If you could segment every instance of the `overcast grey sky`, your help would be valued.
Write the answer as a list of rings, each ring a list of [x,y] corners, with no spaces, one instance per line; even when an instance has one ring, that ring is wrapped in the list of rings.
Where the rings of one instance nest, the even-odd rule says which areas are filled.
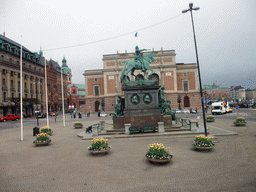
[[[199,56],[199,60],[203,85],[215,83],[228,86],[235,85],[242,85],[246,87],[256,88],[256,64],[256,14],[255,10],[256,0],[196,0],[192,1],[184,0],[132,0],[128,1],[116,0],[96,0],[92,1],[84,0],[61,1],[57,0],[0,0],[0,34],[4,32],[8,38],[20,43],[22,38],[23,45],[33,52],[38,52],[41,46],[47,59],[51,58],[60,64],[64,55],[73,74],[73,83],[84,83],[83,70],[103,68],[102,55],[120,53],[127,51],[133,52],[136,45],[142,48],[158,50],[163,49],[176,51],[176,63],[195,63],[196,61],[190,13],[181,14],[182,10],[187,9],[190,2],[194,2],[194,7],[200,7],[199,11],[193,12]],[[69,48],[50,50],[69,46],[75,47]],[[138,38],[133,36],[138,30]],[[83,44],[83,46],[75,46]]]

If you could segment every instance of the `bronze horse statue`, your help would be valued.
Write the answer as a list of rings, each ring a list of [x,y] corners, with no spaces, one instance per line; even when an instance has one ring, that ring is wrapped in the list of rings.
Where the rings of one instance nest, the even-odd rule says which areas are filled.
[[[149,74],[149,80],[154,71],[150,68],[150,62],[155,62],[154,55],[153,51],[148,53],[146,53],[143,57],[143,62],[145,70],[142,70],[142,65],[139,61],[136,61],[133,59],[126,62],[125,62],[122,73],[121,72],[120,79],[124,79],[123,78],[125,74],[125,78],[127,82],[128,81],[127,76],[130,71],[131,73],[131,75],[134,76],[134,71],[139,69],[140,71],[141,69],[144,73],[144,81],[145,79],[145,75],[147,70],[150,70],[151,72],[150,76]],[[126,67],[128,68],[126,72]],[[136,78],[137,80],[137,77]]]

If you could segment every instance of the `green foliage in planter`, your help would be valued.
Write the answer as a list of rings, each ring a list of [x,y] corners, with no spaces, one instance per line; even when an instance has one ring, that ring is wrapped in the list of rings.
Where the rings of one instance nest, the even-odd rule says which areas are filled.
[[[51,128],[47,126],[41,128],[41,132],[44,133],[51,132]]]
[[[49,135],[46,133],[41,133],[36,135],[36,140],[45,141],[49,140]]]
[[[74,125],[77,126],[82,126],[82,123],[77,121],[77,123],[76,121]]]
[[[172,155],[170,155],[167,148],[165,148],[163,144],[154,143],[148,146],[148,152],[146,153],[146,157],[147,157],[154,159],[171,159],[172,157]]]
[[[213,115],[209,115],[208,114],[207,119],[212,119],[210,120],[214,119],[214,116]]]
[[[245,122],[245,118],[243,117],[237,117],[236,120],[236,122]]]
[[[195,135],[194,146],[199,147],[211,147],[215,145],[212,143],[212,138],[204,135],[198,135],[200,136],[196,136]]]
[[[88,150],[107,150],[111,147],[109,146],[108,145],[107,139],[96,137],[98,138],[95,138],[93,139],[90,147],[88,147]]]

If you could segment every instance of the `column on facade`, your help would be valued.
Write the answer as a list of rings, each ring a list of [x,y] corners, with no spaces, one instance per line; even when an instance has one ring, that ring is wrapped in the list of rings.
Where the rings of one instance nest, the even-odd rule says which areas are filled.
[[[121,83],[119,83],[120,80],[119,79],[120,75],[117,70],[116,75],[116,81],[117,93],[121,93]]]
[[[30,76],[28,76],[27,86],[28,88],[28,98],[31,98],[30,85]]]
[[[18,97],[18,78],[16,74],[15,75],[15,83],[14,81],[15,92],[14,97]],[[17,71],[17,73],[18,73],[18,72]]]
[[[177,92],[177,73],[176,69],[173,70],[174,84],[174,91]]]
[[[10,81],[10,77],[11,73],[9,69],[7,75],[6,73],[7,79],[7,98],[10,98],[11,96],[10,83],[11,85]]]

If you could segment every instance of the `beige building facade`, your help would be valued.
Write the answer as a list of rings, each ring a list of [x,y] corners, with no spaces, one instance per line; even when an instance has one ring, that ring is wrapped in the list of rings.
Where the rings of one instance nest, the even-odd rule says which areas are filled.
[[[196,64],[192,64],[176,63],[176,54],[174,50],[161,50],[159,51],[153,51],[154,53],[155,62],[150,64],[150,66],[154,72],[151,78],[158,81],[160,85],[165,87],[165,95],[166,99],[171,101],[171,105],[172,109],[177,109],[179,105],[177,101],[180,95],[181,101],[181,108],[194,108],[199,106],[200,98],[200,93],[198,87],[198,76]],[[103,55],[103,69],[93,70],[85,70],[83,74],[85,78],[85,88],[86,92],[84,112],[96,112],[99,110],[103,110],[109,113],[114,113],[116,101],[118,96],[124,98],[124,94],[122,90],[122,84],[125,80],[119,78],[123,70],[124,63],[134,58],[134,53],[119,53],[115,54]],[[143,74],[140,70],[136,70],[134,74],[140,79],[143,78]],[[128,74],[128,78],[133,82],[136,78]],[[147,71],[146,76],[147,80],[151,71]],[[146,52],[142,54],[148,53]]]
[[[0,35],[0,83],[1,87],[0,92],[0,116],[4,116],[7,114],[20,114],[20,82],[20,44],[19,44],[4,36]],[[45,99],[44,90],[44,67],[41,63],[42,58],[40,54],[31,52],[27,48],[23,47],[22,54],[23,58],[22,62],[23,88],[23,105],[24,115],[30,116],[34,113],[36,109],[41,110],[43,109],[43,104]]]

